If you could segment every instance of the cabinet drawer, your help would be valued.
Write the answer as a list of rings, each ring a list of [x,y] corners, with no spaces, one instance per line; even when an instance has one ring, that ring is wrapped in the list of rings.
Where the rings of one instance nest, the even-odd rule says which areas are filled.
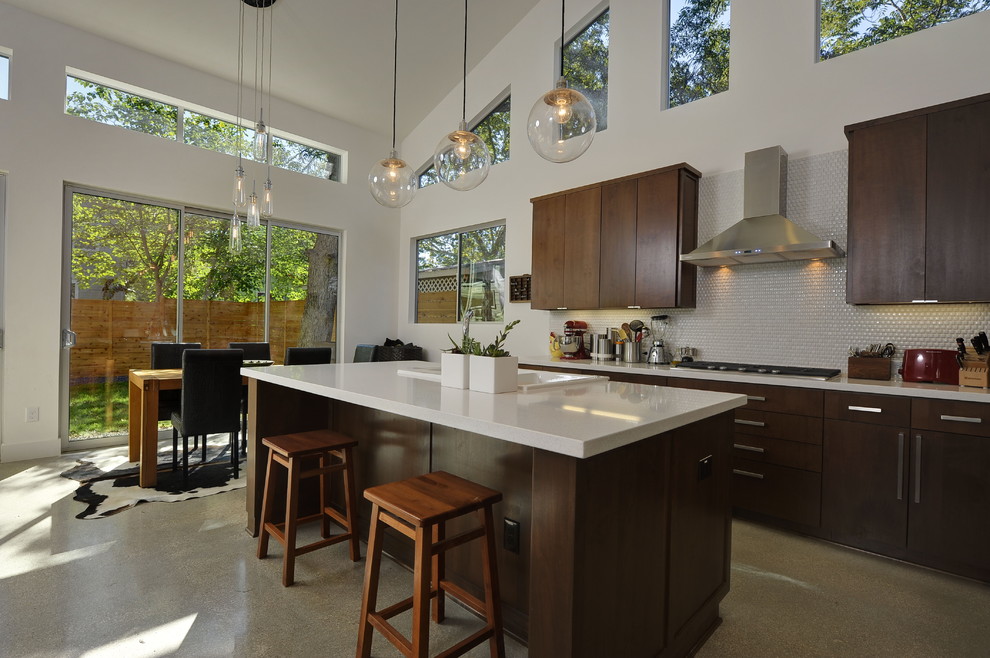
[[[898,426],[909,426],[911,415],[911,400],[907,398],[874,394],[868,394],[827,391],[825,395],[825,417],[829,418],[874,424]]]
[[[733,455],[738,458],[756,462],[773,464],[801,469],[810,471],[821,472],[822,460],[822,446],[812,444],[751,435],[742,435],[737,432],[734,438]]]
[[[986,437],[990,436],[990,403],[966,402],[915,398],[912,402],[911,424],[912,428]]]
[[[735,425],[736,435],[754,435],[820,445],[822,441],[822,430],[823,422],[821,418],[752,410],[748,406],[736,409],[735,416]]]
[[[693,379],[682,379],[670,377],[669,386],[745,394],[749,399],[746,409],[751,409],[811,416],[821,416],[823,405],[823,391],[819,390],[788,387]]]
[[[732,506],[815,528],[820,527],[821,505],[821,473],[812,472],[737,458],[733,459]]]

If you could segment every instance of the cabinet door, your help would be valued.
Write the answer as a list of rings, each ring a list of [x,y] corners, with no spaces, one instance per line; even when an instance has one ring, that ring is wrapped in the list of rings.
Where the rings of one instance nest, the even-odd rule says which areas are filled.
[[[564,243],[563,239],[565,202],[565,196],[557,196],[533,202],[532,278],[531,283],[531,307],[538,309],[551,309],[563,306],[564,286]]]
[[[990,279],[985,273],[986,247],[990,233],[990,175],[990,102],[983,102],[933,113],[928,116],[928,159],[926,257],[926,298],[942,301],[990,301]]]
[[[957,572],[984,578],[990,577],[990,487],[987,475],[990,471],[990,438],[924,431],[915,431],[912,435],[912,469],[909,508],[910,523],[908,535],[908,548],[939,560],[944,568]]]
[[[637,180],[628,180],[602,186],[601,261],[599,303],[602,308],[619,308],[636,304],[637,243]]]
[[[680,249],[678,225],[679,211],[679,171],[674,170],[641,178],[638,182],[638,203],[636,253],[635,304],[645,308],[668,308],[678,306],[679,261]]]
[[[846,302],[853,304],[904,302],[926,298],[925,285],[926,193],[926,116],[918,116],[896,121],[859,128],[849,134],[849,193]]]
[[[903,548],[906,542],[908,521],[907,490],[909,429],[830,419],[825,421],[823,464],[822,524],[830,539],[869,550],[881,550],[882,546]]]
[[[595,187],[565,195],[565,215],[563,224],[564,262],[563,275],[564,307],[578,309],[593,309],[599,306],[600,241],[601,221],[601,187]]]

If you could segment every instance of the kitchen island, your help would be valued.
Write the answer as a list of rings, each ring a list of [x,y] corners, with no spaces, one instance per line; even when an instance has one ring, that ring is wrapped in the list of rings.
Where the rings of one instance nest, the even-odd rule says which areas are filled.
[[[249,380],[248,531],[256,534],[265,457],[259,438],[287,432],[330,427],[358,439],[357,476],[359,489],[435,470],[445,470],[503,492],[504,500],[496,508],[496,524],[503,529],[503,518],[518,522],[517,532],[501,537],[498,557],[506,629],[528,642],[530,656],[684,656],[704,640],[719,621],[718,608],[729,587],[730,512],[728,492],[733,409],[746,403],[745,396],[611,382],[598,382],[495,395],[442,387],[436,382],[400,374],[411,362],[378,363],[254,368],[241,371]],[[477,550],[469,545],[449,555],[447,573],[469,590],[480,590]],[[386,541],[386,550],[401,561],[408,561],[408,549],[401,541]],[[367,503],[361,513],[362,533],[367,535]]]

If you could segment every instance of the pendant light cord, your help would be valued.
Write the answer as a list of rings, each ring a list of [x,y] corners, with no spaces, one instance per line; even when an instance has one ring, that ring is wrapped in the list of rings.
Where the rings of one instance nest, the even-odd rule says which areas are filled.
[[[562,9],[561,12],[561,35],[560,58],[560,77],[564,79],[564,53],[565,45],[564,41],[565,31],[565,22],[566,0],[561,0]]]
[[[392,151],[395,151],[396,137],[396,116],[397,94],[397,54],[398,32],[398,0],[395,0],[394,23],[393,58],[393,101],[392,124]]]
[[[464,0],[464,28],[462,68],[462,121],[466,121],[466,75],[467,53],[468,21],[468,0]]]
[[[243,139],[242,130],[242,118],[243,72],[244,26],[244,3],[240,2],[239,14],[238,57],[237,117],[238,133],[238,163],[240,168],[242,165],[242,143]]]
[[[269,5],[270,16],[268,21],[269,29],[268,52],[269,59],[268,66],[268,81],[269,139],[269,143],[271,147],[271,158],[266,152],[267,168],[267,177],[270,183],[270,178],[271,162],[274,156],[274,136],[272,133],[272,113],[271,109],[272,103],[272,94],[271,90],[272,82],[272,57],[273,45],[274,23],[273,3]]]

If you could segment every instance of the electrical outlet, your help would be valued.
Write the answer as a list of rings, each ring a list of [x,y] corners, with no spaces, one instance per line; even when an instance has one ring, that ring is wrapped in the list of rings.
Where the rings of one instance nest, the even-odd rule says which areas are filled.
[[[508,551],[518,554],[520,551],[520,537],[521,531],[519,522],[508,518],[504,518],[503,531],[503,548]]]
[[[40,418],[40,411],[39,407],[26,407],[25,410],[25,422],[38,422]]]

